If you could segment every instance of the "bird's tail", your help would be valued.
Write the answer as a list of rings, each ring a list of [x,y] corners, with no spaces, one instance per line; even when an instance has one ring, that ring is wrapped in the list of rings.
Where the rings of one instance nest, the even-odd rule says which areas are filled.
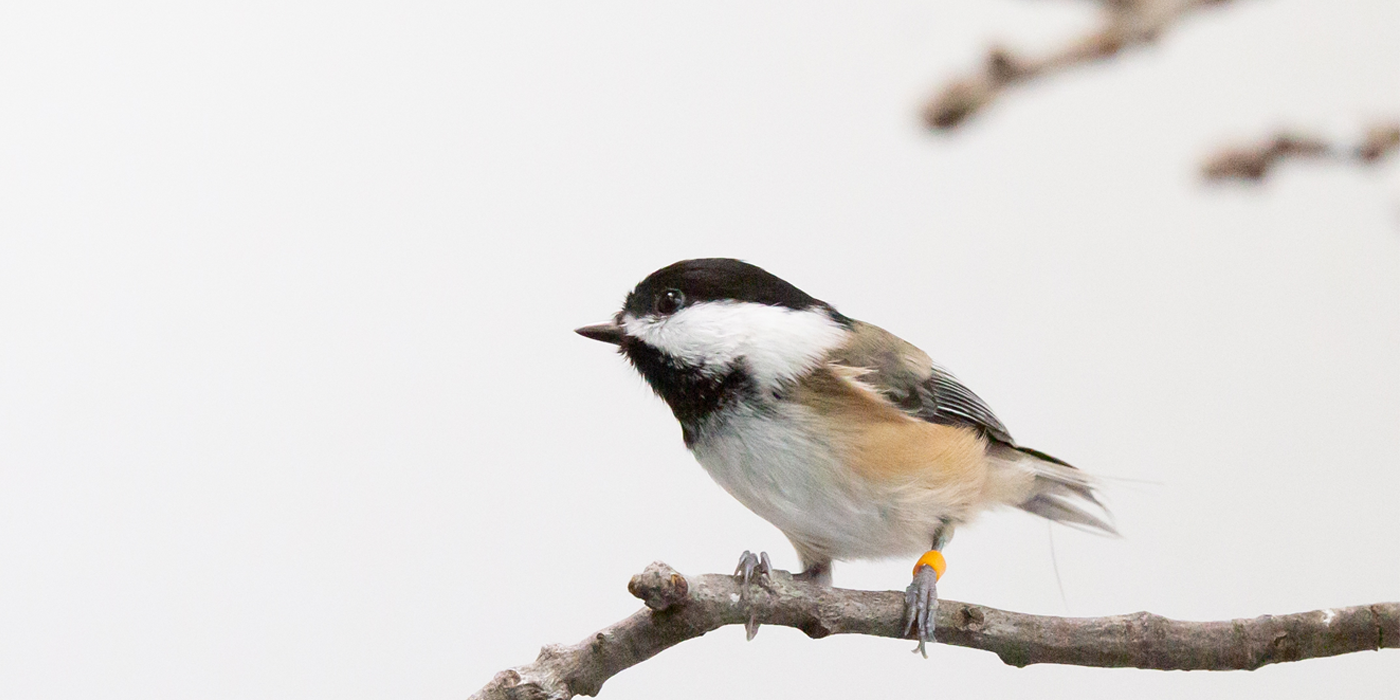
[[[1025,511],[1074,528],[1116,536],[1118,532],[1112,523],[1112,516],[1094,492],[1094,480],[1082,471],[1063,461],[1035,449],[998,445],[992,456],[994,464],[1030,476],[1028,489],[1021,489],[1011,504]]]

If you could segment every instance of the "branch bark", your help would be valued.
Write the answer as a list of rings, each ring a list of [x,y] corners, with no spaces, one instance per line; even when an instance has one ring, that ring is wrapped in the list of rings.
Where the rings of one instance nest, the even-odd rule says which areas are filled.
[[[981,70],[971,75],[948,83],[924,108],[923,117],[929,127],[942,130],[954,128],[986,106],[1011,85],[1115,56],[1128,47],[1150,43],[1190,11],[1207,6],[1226,4],[1232,0],[1100,0],[1103,10],[1103,20],[1097,29],[1073,41],[1059,50],[1040,58],[1020,58],[1002,47],[990,50]]]
[[[1021,667],[1037,663],[1172,670],[1252,670],[1270,664],[1400,646],[1400,603],[1382,603],[1283,615],[1210,622],[1175,621],[1145,612],[1096,618],[1064,618],[1023,614],[949,600],[939,601],[936,638],[941,643],[993,651],[1007,664]],[[776,571],[743,602],[735,577],[716,574],[686,577],[657,561],[633,578],[628,589],[647,604],[644,609],[574,645],[545,645],[535,662],[498,673],[472,700],[566,700],[577,695],[596,695],[606,679],[677,644],[729,624],[744,624],[752,614],[759,623],[795,627],[814,639],[833,634],[863,634],[902,639],[903,593],[837,589],[792,579],[788,572]]]

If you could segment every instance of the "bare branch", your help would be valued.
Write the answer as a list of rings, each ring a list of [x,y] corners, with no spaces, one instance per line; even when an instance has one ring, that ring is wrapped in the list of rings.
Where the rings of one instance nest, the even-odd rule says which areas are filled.
[[[924,107],[923,117],[929,128],[950,129],[961,124],[970,116],[987,105],[1004,90],[1014,84],[1111,57],[1132,46],[1151,43],[1184,15],[1200,7],[1224,4],[1232,0],[1101,0],[1103,20],[1097,29],[1073,41],[1061,49],[1041,58],[1020,58],[1003,48],[992,48],[979,72],[951,82]]]
[[[1400,648],[1400,603],[1385,603],[1219,622],[1182,622],[1144,612],[1097,618],[1064,618],[1023,614],[948,600],[939,601],[936,637],[940,643],[993,651],[1006,663],[1020,667],[1037,663],[1172,670],[1253,670],[1268,664],[1385,648]],[[734,577],[715,574],[685,577],[658,561],[633,578],[628,589],[648,606],[574,645],[546,645],[535,662],[499,673],[471,700],[566,700],[576,695],[596,695],[606,679],[677,644],[729,624],[744,624],[752,614],[759,623],[795,627],[814,639],[833,634],[862,634],[903,639],[903,593],[837,589],[792,579],[788,572],[775,571],[752,596],[751,603],[740,602],[740,588]]]
[[[1283,133],[1251,146],[1225,149],[1210,158],[1202,167],[1202,176],[1209,181],[1232,179],[1258,182],[1263,179],[1274,166],[1285,159],[1296,158],[1322,159],[1363,164],[1375,163],[1400,149],[1400,123],[1387,123],[1373,126],[1360,143],[1354,146],[1331,145],[1319,138]]]
[[[1391,153],[1400,150],[1400,122],[1377,125],[1369,129],[1362,143],[1355,149],[1356,157],[1363,162],[1370,163],[1378,161],[1386,157]]]

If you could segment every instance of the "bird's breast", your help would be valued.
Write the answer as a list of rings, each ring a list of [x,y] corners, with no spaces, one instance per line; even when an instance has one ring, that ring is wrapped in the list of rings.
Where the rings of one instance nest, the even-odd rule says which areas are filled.
[[[944,519],[959,520],[967,509],[963,495],[912,479],[876,479],[850,463],[858,450],[824,424],[822,418],[797,402],[779,400],[765,403],[740,402],[710,416],[703,424],[695,426],[690,446],[696,458],[718,484],[756,514],[772,523],[806,551],[836,559],[855,559],[905,555],[922,551],[930,545],[929,537]]]

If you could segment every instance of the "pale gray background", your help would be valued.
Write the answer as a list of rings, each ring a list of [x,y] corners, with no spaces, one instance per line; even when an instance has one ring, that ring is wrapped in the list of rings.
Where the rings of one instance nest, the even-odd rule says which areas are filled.
[[[922,132],[916,110],[936,84],[974,64],[990,40],[1048,48],[1092,24],[1091,2],[302,3],[240,2],[6,3],[0,10],[0,696],[7,698],[461,698],[549,642],[573,642],[637,609],[624,584],[653,558],[694,573],[729,569],[742,549],[768,549],[783,568],[796,562],[782,535],[728,498],[687,455],[671,415],[609,350],[569,331],[610,314],[642,275],[680,258],[721,254],[755,261],[839,307],[918,343],[982,394],[1020,439],[1107,477],[1123,540],[1055,531],[1063,603],[1044,522],[999,512],[957,533],[943,595],[1022,611],[1090,615],[1144,610],[1201,620],[1400,599],[1400,456],[1400,169],[1290,165],[1262,189],[1201,187],[1196,166],[1213,147],[1289,124],[1349,138],[1371,117],[1400,114],[1400,2],[1249,0],[1193,17],[1155,48],[1019,90],[952,138]],[[604,697],[1180,698],[1378,696],[1400,684],[1400,655],[1392,650],[1220,675],[1002,665],[992,654],[942,646],[921,661],[906,642],[855,637],[810,641],[794,630],[765,627],[752,644],[731,627],[675,649],[608,682]],[[887,589],[905,586],[910,562],[837,565],[838,585]]]

